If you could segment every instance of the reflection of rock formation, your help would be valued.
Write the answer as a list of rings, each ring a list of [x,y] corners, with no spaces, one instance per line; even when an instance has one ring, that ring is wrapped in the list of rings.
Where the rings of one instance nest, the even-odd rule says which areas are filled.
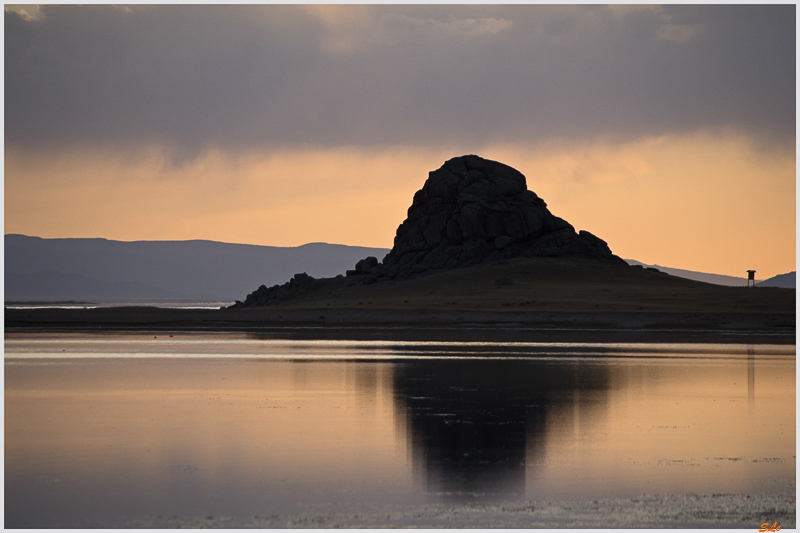
[[[565,403],[576,402],[575,390],[606,390],[609,376],[604,367],[534,361],[506,360],[433,360],[397,363],[394,372],[394,387],[397,409],[407,422],[415,467],[423,467],[428,491],[452,500],[490,500],[497,496],[525,493],[526,462],[536,458],[526,457],[526,452],[538,455],[544,451],[536,444],[544,441],[546,416],[549,409]]]

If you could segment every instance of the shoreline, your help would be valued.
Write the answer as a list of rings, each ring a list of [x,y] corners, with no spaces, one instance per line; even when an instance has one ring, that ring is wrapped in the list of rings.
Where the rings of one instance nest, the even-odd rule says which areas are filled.
[[[651,342],[796,343],[796,291],[784,289],[752,289],[717,286],[608,261],[562,258],[519,258],[447,270],[424,272],[408,279],[370,280],[364,274],[316,280],[299,274],[285,285],[258,289],[255,304],[216,309],[163,308],[142,306],[83,308],[5,308],[5,331],[113,332],[130,331],[170,331],[239,332],[283,338],[414,340],[480,340],[599,342]]]
[[[440,309],[369,309],[347,308],[311,309],[274,307],[239,309],[185,309],[142,307],[83,309],[5,309],[5,332],[53,332],[112,333],[149,331],[247,333],[273,338],[339,340],[404,340],[483,341],[580,342],[688,342],[796,344],[795,314],[737,313],[511,311]]]

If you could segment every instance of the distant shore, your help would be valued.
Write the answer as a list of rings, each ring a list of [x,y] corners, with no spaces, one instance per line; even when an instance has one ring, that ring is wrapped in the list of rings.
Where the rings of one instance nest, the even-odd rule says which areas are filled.
[[[66,305],[70,306],[81,305],[96,305],[94,302],[70,300],[54,300],[50,301],[30,300],[5,300],[5,306],[35,306],[48,305],[52,306],[57,305]]]
[[[528,258],[422,274],[409,279],[368,282],[362,275],[312,280],[308,286],[279,302],[261,306],[220,309],[133,307],[63,308],[5,308],[5,331],[81,331],[86,332],[163,331],[248,332],[280,338],[434,340],[499,340],[585,342],[657,342],[796,343],[796,290],[771,288],[752,289],[718,286],[611,262],[564,258]]]
[[[564,342],[574,339],[587,342],[698,342],[790,344],[795,342],[795,316],[788,314],[727,313],[681,313],[494,311],[417,309],[313,309],[263,308],[210,310],[196,309],[171,309],[148,307],[120,307],[83,309],[5,309],[5,332],[91,332],[102,333],[148,331],[246,332],[278,338],[362,340],[373,339],[398,340],[484,340]]]

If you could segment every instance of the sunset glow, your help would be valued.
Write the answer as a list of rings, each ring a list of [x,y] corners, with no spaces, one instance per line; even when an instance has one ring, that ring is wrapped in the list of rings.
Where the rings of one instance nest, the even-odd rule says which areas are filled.
[[[125,241],[201,239],[278,246],[322,242],[391,248],[396,230],[427,174],[452,157],[472,153],[511,165],[527,177],[528,188],[545,200],[552,213],[605,240],[616,255],[650,264],[737,276],[756,268],[760,279],[795,270],[796,210],[794,7],[712,6],[703,11],[681,6],[608,8],[600,6],[170,6],[45,6],[34,11],[5,6],[5,232],[47,237],[101,237]]]

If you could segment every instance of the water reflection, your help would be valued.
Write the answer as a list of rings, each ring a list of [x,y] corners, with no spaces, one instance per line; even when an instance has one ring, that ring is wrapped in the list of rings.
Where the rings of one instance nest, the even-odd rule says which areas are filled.
[[[448,500],[467,501],[505,499],[511,495],[524,496],[526,488],[526,464],[535,464],[542,456],[547,427],[547,412],[565,407],[577,413],[587,408],[602,410],[605,406],[604,397],[609,381],[607,368],[588,364],[557,364],[512,360],[475,360],[461,361],[435,360],[395,364],[394,390],[398,416],[406,420],[414,464],[424,478],[427,491]]]
[[[11,527],[119,527],[125,515],[240,516],[303,512],[310,505],[346,506],[419,504],[428,501],[477,502],[514,499],[631,497],[657,493],[745,493],[773,488],[775,479],[795,479],[795,346],[519,343],[299,342],[204,335],[148,336],[54,335],[5,337],[5,524]]]

